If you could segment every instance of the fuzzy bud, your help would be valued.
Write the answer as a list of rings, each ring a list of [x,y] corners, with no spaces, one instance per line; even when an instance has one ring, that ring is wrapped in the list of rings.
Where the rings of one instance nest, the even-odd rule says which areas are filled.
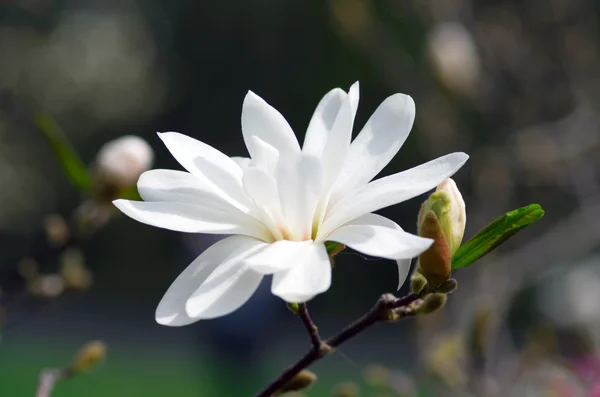
[[[60,247],[66,244],[69,238],[70,234],[69,227],[66,222],[64,218],[58,215],[54,214],[46,217],[44,221],[44,227],[46,234],[48,244],[53,247]]]
[[[101,341],[93,341],[82,346],[76,355],[69,369],[71,374],[74,375],[90,370],[105,359],[107,347],[105,343]]]
[[[415,294],[420,294],[423,289],[427,284],[427,280],[425,278],[421,273],[416,270],[412,273],[410,280],[411,291]]]
[[[457,280],[455,279],[450,279],[441,284],[436,288],[436,292],[447,294],[451,293],[455,291],[458,285]]]
[[[371,364],[365,369],[364,374],[364,379],[367,384],[373,387],[384,387],[388,385],[390,377],[390,373],[389,369],[381,365]]]
[[[281,395],[290,392],[298,391],[307,389],[311,386],[316,382],[317,378],[316,374],[309,370],[305,369],[297,374],[283,386],[277,393],[277,395]]]
[[[102,146],[97,155],[95,166],[95,175],[100,185],[115,188],[118,190],[125,188],[134,186],[142,173],[148,170],[151,166],[154,158],[154,154],[152,149],[146,141],[139,137],[135,136],[124,136],[109,142]]]
[[[360,391],[359,387],[356,383],[352,382],[345,382],[336,386],[333,392],[333,397],[358,397]]]
[[[427,295],[424,299],[423,302],[419,308],[419,313],[426,314],[430,314],[442,308],[446,304],[447,298],[446,294],[436,293]]]
[[[83,254],[81,250],[74,248],[70,248],[63,253],[60,258],[60,274],[65,284],[65,287],[76,290],[86,290],[92,285],[93,277],[89,269],[85,266]]]

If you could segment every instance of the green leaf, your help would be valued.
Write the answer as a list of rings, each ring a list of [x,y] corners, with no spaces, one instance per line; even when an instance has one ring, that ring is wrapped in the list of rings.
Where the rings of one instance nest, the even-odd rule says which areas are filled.
[[[118,193],[116,198],[137,201],[141,201],[143,200],[135,186],[123,189]]]
[[[49,114],[37,114],[35,121],[36,125],[48,140],[64,172],[73,185],[80,191],[87,191],[91,189],[92,183],[92,178],[86,167],[54,119]]]
[[[518,232],[532,224],[541,218],[545,213],[539,204],[532,204],[509,212],[497,219],[481,230],[473,237],[461,246],[452,259],[452,270],[467,267],[496,248]]]
[[[328,255],[330,255],[340,247],[341,245],[340,243],[333,241],[327,241],[326,240],[325,245]]]

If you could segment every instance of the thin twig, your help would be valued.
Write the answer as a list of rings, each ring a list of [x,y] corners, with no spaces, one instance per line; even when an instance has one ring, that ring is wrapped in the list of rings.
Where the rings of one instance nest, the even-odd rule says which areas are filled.
[[[319,335],[317,327],[312,320],[308,311],[306,303],[301,303],[303,304],[299,304],[299,309],[298,314],[302,321],[309,335],[313,348],[320,348],[323,342]]]
[[[400,298],[388,301],[387,306],[388,309],[395,309],[408,306],[420,298],[424,295],[430,292],[432,292],[427,289],[419,295],[412,293]]]
[[[376,323],[401,319],[416,314],[412,311],[408,310],[408,306],[421,297],[414,294],[410,294],[402,298],[396,298],[389,294],[385,294],[379,298],[375,306],[364,315],[345,328],[338,334],[324,341],[319,338],[317,333],[316,340],[312,335],[311,330],[316,328],[308,316],[308,312],[306,310],[306,318],[303,317],[303,321],[309,331],[313,345],[309,351],[294,364],[289,367],[277,378],[260,391],[255,397],[271,397],[296,375],[302,370],[329,354],[336,348],[345,342]],[[302,317],[303,310],[301,305],[299,313]],[[306,322],[307,317],[310,322]]]

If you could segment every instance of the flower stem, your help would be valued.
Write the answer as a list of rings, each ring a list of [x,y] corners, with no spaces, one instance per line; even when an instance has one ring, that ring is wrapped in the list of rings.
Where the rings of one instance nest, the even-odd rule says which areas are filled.
[[[311,342],[313,348],[320,348],[323,343],[322,339],[319,335],[317,326],[314,323],[308,311],[307,306],[305,303],[298,304],[299,308],[298,315],[299,315],[309,335]]]
[[[300,305],[299,315],[308,331],[311,338],[312,346],[310,350],[295,363],[286,369],[280,376],[263,388],[255,397],[272,397],[288,382],[298,373],[329,354],[336,348],[348,340],[375,324],[392,320],[397,320],[416,314],[407,309],[409,305],[421,297],[415,294],[410,294],[402,298],[396,298],[389,294],[384,294],[379,299],[372,309],[338,333],[332,337],[324,341],[319,337],[317,329],[309,315],[305,304]]]

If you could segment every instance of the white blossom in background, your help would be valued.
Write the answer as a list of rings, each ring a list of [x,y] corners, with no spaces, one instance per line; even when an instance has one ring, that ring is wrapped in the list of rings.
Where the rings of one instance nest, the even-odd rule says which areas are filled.
[[[409,199],[432,189],[457,171],[469,159],[465,153],[450,154],[403,172],[370,182],[396,154],[408,136],[415,117],[415,105],[411,97],[401,94],[392,95],[380,105],[355,140],[351,142],[353,123],[359,100],[359,88],[356,82],[347,93],[338,88],[332,90],[320,101],[309,124],[303,146],[299,144],[284,116],[251,91],[245,97],[241,116],[243,138],[250,154],[249,158],[231,158],[210,146],[182,134],[171,132],[159,134],[166,146],[187,172],[157,169],[143,173],[138,182],[138,190],[144,202],[117,200],[113,203],[123,212],[134,219],[147,224],[181,232],[227,234],[233,235],[214,244],[189,265],[170,287],[157,308],[156,319],[160,324],[181,326],[203,319],[219,317],[236,310],[250,298],[265,275],[272,275],[272,293],[288,302],[304,302],[327,290],[331,283],[331,267],[324,241],[336,241],[368,255],[396,260],[399,268],[399,285],[403,284],[410,267],[410,260],[428,248],[432,241],[404,232],[395,222],[371,212]]]
[[[470,94],[475,90],[480,79],[481,72],[480,59],[479,53],[474,39],[471,33],[460,22],[443,22],[436,25],[429,35],[427,45],[430,60],[435,71],[442,83],[448,88],[460,94]]]
[[[600,256],[594,255],[580,262],[565,264],[561,270],[550,272],[536,284],[544,285],[537,294],[537,302],[541,310],[548,318],[561,327],[583,327],[593,330],[592,334],[596,340],[600,340],[600,313],[597,307],[597,303],[600,299]]]
[[[121,137],[109,142],[102,146],[97,155],[95,165],[95,171],[100,179],[105,183],[118,187],[123,187],[134,186],[141,174],[150,169],[154,158],[154,152],[148,143],[143,139],[137,136],[129,136]]]

